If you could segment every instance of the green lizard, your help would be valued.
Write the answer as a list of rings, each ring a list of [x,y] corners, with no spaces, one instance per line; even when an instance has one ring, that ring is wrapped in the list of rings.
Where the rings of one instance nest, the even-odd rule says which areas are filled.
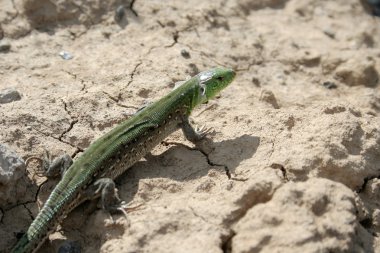
[[[103,208],[110,211],[119,210],[125,212],[125,203],[119,199],[113,180],[123,173],[135,163],[150,152],[154,147],[170,134],[179,128],[183,130],[185,137],[195,143],[204,137],[208,131],[193,128],[189,122],[189,115],[196,106],[205,102],[214,97],[224,88],[231,83],[235,76],[235,72],[229,69],[221,68],[215,68],[198,74],[181,85],[159,100],[141,109],[132,116],[92,143],[75,162],[67,161],[67,155],[62,158],[54,160],[49,169],[56,169],[61,166],[64,172],[62,178],[50,195],[48,199],[26,232],[20,239],[11,252],[15,253],[36,252],[50,234],[55,231],[56,227],[67,215],[71,210],[86,200],[92,199],[100,196]]]

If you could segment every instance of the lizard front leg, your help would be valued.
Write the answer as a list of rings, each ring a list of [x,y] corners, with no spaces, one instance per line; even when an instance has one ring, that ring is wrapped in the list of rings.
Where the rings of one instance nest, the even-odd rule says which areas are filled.
[[[186,138],[187,139],[195,144],[204,138],[207,134],[211,132],[212,128],[206,128],[203,126],[200,128],[196,127],[194,130],[194,127],[190,124],[188,116],[182,118],[181,128]]]

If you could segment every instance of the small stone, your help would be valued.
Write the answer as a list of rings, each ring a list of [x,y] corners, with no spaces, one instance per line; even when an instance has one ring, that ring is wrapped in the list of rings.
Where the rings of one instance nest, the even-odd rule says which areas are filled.
[[[68,60],[69,60],[73,58],[73,57],[69,52],[65,51],[62,51],[58,54],[63,58],[61,59]]]
[[[261,93],[260,100],[261,101],[271,104],[274,107],[272,108],[278,109],[280,108],[274,95],[272,91],[263,89]]]
[[[16,89],[12,88],[7,88],[0,91],[0,104],[10,103],[11,102],[21,100],[21,95]]]
[[[353,58],[340,65],[336,70],[335,75],[344,83],[349,86],[356,86],[363,85],[369,87],[374,87],[378,84],[379,75],[376,69],[375,61],[370,58],[361,59],[363,58]]]
[[[0,144],[0,207],[4,207],[11,204],[14,204],[16,200],[19,200],[21,196],[25,195],[26,186],[18,184],[18,181],[22,178],[25,173],[25,162],[13,151],[6,145]]]
[[[106,38],[109,39],[112,33],[109,31],[102,31],[102,35]]]
[[[119,22],[124,18],[125,14],[125,9],[124,5],[119,5],[115,11],[115,13],[114,18],[116,22]]]
[[[331,39],[335,39],[335,32],[329,28],[327,28],[323,30],[324,34],[331,38]]]
[[[190,63],[189,65],[190,69],[190,72],[191,76],[196,75],[198,72],[199,74],[199,69],[194,63]]]
[[[189,59],[190,58],[190,54],[187,50],[183,49],[181,50],[181,54],[185,59]]]
[[[0,52],[1,52],[5,53],[9,51],[11,47],[10,43],[6,41],[0,41]]]
[[[224,187],[227,191],[231,191],[234,186],[234,182],[230,180],[229,180],[223,185]]]
[[[261,87],[260,81],[257,77],[253,77],[252,79],[252,83],[257,87]]]
[[[300,51],[300,54],[298,59],[297,62],[302,65],[308,67],[318,66],[321,60],[321,56],[319,52],[315,51],[310,51],[306,50],[304,51]]]
[[[328,89],[336,89],[337,87],[337,85],[333,82],[329,81],[325,81],[323,84],[324,87]]]

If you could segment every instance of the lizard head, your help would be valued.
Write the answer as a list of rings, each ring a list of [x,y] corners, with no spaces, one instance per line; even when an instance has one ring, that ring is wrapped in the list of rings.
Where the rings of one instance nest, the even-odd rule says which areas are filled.
[[[220,93],[220,91],[230,84],[233,80],[236,74],[233,70],[225,68],[215,68],[210,70],[199,73],[197,76],[199,80],[199,89],[198,104],[205,103]]]

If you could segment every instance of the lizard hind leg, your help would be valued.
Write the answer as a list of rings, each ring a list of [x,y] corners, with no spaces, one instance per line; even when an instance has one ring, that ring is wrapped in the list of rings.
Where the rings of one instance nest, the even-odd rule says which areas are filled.
[[[35,159],[39,161],[41,165],[41,168],[37,170],[36,175],[41,176],[45,176],[49,178],[53,178],[58,176],[62,177],[68,168],[73,164],[73,160],[72,159],[69,155],[65,154],[54,159],[52,159],[52,157],[48,150],[45,150],[44,156],[42,159],[38,157],[33,156],[28,158],[26,161],[26,166],[28,166],[29,162],[33,159]]]
[[[131,208],[127,207],[127,204],[119,198],[118,194],[117,189],[113,180],[109,178],[101,178],[94,182],[94,184],[89,187],[86,192],[86,196],[91,199],[100,196],[100,201],[102,208],[110,213],[119,212],[123,213],[126,219],[127,217],[127,211],[135,209],[135,207]],[[113,220],[112,216],[111,217]]]

